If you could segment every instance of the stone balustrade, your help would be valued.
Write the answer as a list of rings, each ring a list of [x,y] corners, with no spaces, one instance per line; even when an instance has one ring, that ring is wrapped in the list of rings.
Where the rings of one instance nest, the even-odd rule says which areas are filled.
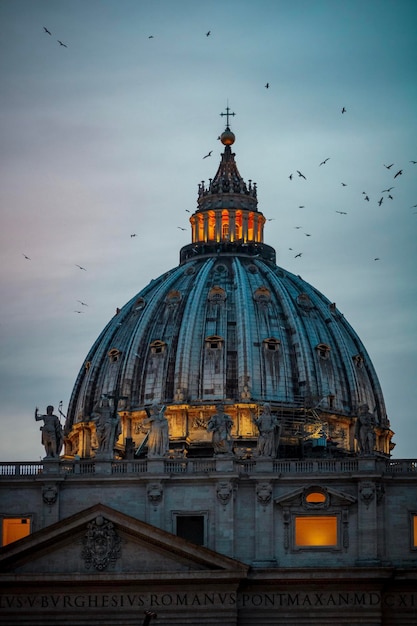
[[[417,459],[382,459],[375,457],[362,457],[345,459],[297,460],[270,459],[266,458],[239,460],[234,457],[218,458],[193,459],[111,460],[107,461],[85,460],[45,460],[37,462],[0,462],[0,480],[23,479],[46,474],[62,475],[67,478],[96,475],[118,476],[144,474],[148,475],[157,474],[177,475],[182,474],[205,474],[219,472],[232,472],[239,475],[248,475],[260,473],[268,473],[277,475],[350,474],[365,472],[378,472],[385,475],[404,476],[417,474]]]

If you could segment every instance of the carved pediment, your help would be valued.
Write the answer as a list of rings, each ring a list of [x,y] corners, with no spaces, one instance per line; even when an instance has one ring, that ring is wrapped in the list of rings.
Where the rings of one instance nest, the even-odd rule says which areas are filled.
[[[0,572],[22,575],[38,575],[56,577],[72,575],[91,577],[92,573],[98,576],[113,576],[134,574],[138,580],[146,580],[151,573],[167,579],[202,576],[210,578],[211,572],[226,576],[238,574],[244,576],[248,567],[239,562],[197,545],[103,505],[98,504],[0,549]]]
[[[314,485],[310,484],[287,493],[274,499],[275,503],[284,507],[323,508],[327,508],[330,506],[349,506],[353,504],[357,501],[357,498],[345,492],[333,488]],[[324,497],[323,502],[309,505],[307,501],[307,496],[315,492],[323,494]]]

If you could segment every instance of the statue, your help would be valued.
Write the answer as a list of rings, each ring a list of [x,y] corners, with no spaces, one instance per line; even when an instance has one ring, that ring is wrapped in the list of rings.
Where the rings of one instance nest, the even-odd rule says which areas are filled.
[[[231,417],[224,413],[224,405],[219,403],[216,407],[216,413],[210,419],[207,426],[207,431],[213,433],[212,440],[215,454],[226,454],[231,453],[233,441],[231,435],[231,430],[233,425],[233,421]]]
[[[357,419],[355,427],[355,438],[358,442],[359,448],[361,454],[371,454],[374,452],[376,440],[375,427],[376,424],[374,415],[369,412],[369,408],[367,404],[359,405]]]
[[[58,417],[53,414],[54,408],[52,405],[48,405],[46,411],[46,415],[38,415],[38,408],[35,409],[35,421],[43,420],[44,424],[40,429],[42,433],[42,444],[44,445],[46,453],[46,458],[59,458],[60,453],[63,445],[63,430]]]
[[[167,406],[158,407],[160,406],[156,403],[152,405],[152,406],[147,418],[143,419],[143,425],[150,424],[150,429],[147,438],[148,454],[148,458],[158,458],[163,457],[168,453],[169,447],[169,436],[168,421],[164,414]]]
[[[109,399],[104,397],[100,406],[97,404],[92,413],[93,420],[96,422],[96,434],[98,445],[97,455],[102,456],[104,455],[113,456],[113,452],[114,446],[118,439],[121,433],[121,426],[119,414],[117,412],[113,417],[113,410],[110,406]]]
[[[263,406],[263,411],[257,419],[253,417],[253,420],[257,427],[259,432],[256,453],[259,456],[276,458],[278,450],[279,442],[281,431],[281,423],[277,416],[272,414],[270,404],[266,403]]]

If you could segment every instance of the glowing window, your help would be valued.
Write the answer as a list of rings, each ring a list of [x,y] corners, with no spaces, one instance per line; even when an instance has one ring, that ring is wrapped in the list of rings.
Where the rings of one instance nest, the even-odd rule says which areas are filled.
[[[307,494],[305,499],[307,503],[311,504],[315,504],[322,503],[326,502],[326,496],[324,493],[320,492],[311,492]]]
[[[298,547],[334,547],[338,545],[337,534],[337,516],[300,516],[295,518],[295,545]]]
[[[212,336],[208,337],[205,340],[206,348],[213,350],[222,350],[223,338],[215,335]]]
[[[30,534],[31,526],[31,522],[30,518],[25,517],[23,518],[4,518],[2,525],[2,545],[4,546],[23,538]]]
[[[160,340],[155,340],[150,344],[151,352],[154,354],[162,354],[165,350],[166,346],[165,342],[164,342]]]

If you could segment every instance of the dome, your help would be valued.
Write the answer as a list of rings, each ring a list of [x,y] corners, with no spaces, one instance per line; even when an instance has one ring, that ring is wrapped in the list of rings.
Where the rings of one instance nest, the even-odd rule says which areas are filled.
[[[255,420],[266,402],[281,421],[280,457],[299,458],[317,453],[321,441],[331,442],[333,455],[356,455],[355,426],[360,408],[366,405],[373,413],[376,426],[376,450],[385,455],[389,454],[392,436],[377,375],[361,340],[334,303],[301,278],[276,265],[274,248],[263,243],[264,215],[258,210],[256,185],[242,180],[229,144],[224,142],[225,147],[217,173],[208,185],[200,183],[196,211],[191,217],[192,242],[180,250],[180,264],[149,283],[117,312],[99,336],[86,357],[76,381],[70,401],[66,426],[66,455],[94,456],[94,409],[104,397],[108,399],[121,418],[121,431],[116,452],[122,457],[134,450],[140,455],[144,441],[142,424],[147,408],[155,403],[166,405],[171,453],[204,456],[213,454],[207,424],[218,403],[223,403],[233,422],[234,453],[251,456],[258,436]]]

